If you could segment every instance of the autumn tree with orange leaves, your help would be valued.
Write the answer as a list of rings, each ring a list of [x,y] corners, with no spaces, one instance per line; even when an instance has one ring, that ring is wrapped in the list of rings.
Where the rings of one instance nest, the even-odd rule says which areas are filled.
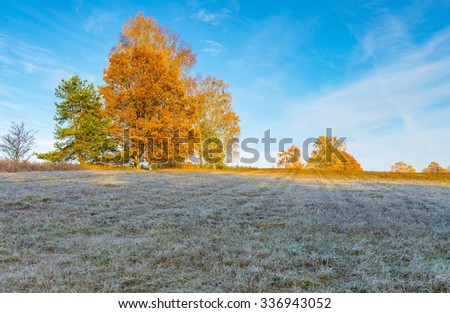
[[[439,163],[433,161],[433,162],[430,163],[427,168],[422,171],[425,173],[446,173],[447,171],[446,169],[442,167]]]
[[[166,163],[174,157],[174,147],[170,140],[176,134],[180,136],[187,136],[188,131],[194,128],[197,118],[197,104],[194,97],[189,94],[191,80],[188,75],[195,62],[195,56],[187,45],[165,27],[159,26],[155,20],[140,13],[133,19],[128,20],[124,26],[118,42],[110,54],[108,68],[104,70],[104,79],[105,85],[98,88],[105,102],[105,114],[111,121],[109,129],[110,134],[120,142],[123,161],[131,160],[138,169],[144,157],[150,162]]]
[[[278,167],[283,168],[292,168],[299,169],[304,168],[304,167],[300,160],[301,153],[300,150],[297,146],[293,145],[292,146],[287,149],[287,150],[279,152],[278,155],[279,158],[277,163]]]
[[[390,172],[408,173],[415,173],[416,171],[412,166],[407,164],[403,162],[396,162],[391,168]]]
[[[359,162],[350,154],[346,150],[345,141],[341,142],[337,137],[319,136],[314,144],[314,148],[308,161],[306,168],[309,169],[332,170],[347,171],[362,171],[362,168]]]

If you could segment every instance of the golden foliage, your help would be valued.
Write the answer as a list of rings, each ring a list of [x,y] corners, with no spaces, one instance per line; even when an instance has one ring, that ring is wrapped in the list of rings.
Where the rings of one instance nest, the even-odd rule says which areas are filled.
[[[412,166],[407,164],[403,162],[396,162],[391,168],[390,172],[408,173],[415,173],[416,171]]]
[[[297,146],[293,145],[285,151],[281,151],[278,155],[279,159],[277,163],[278,167],[285,168],[301,169],[304,168],[304,167],[300,160],[301,153],[299,148]]]
[[[350,154],[346,150],[345,142],[339,142],[338,137],[333,137],[319,136],[316,141],[311,157],[308,161],[307,168],[327,170],[350,171],[361,171],[363,170],[359,162]]]
[[[105,85],[98,88],[105,101],[105,115],[111,119],[110,132],[121,144],[124,155],[128,154],[138,168],[145,150],[148,137],[153,139],[149,148],[164,161],[173,158],[173,148],[169,145],[168,149],[163,149],[162,144],[167,143],[167,138],[172,138],[175,133],[185,135],[192,129],[196,121],[196,103],[194,98],[188,94],[190,81],[186,75],[195,63],[195,57],[189,48],[165,27],[160,27],[154,19],[138,14],[135,18],[128,21],[123,28],[120,40],[110,55],[108,68],[104,70],[104,77]]]
[[[223,82],[223,80],[208,76],[203,80],[199,81],[197,85],[196,96],[198,103],[198,117],[196,125],[202,141],[208,138],[217,138],[223,143],[223,149],[227,149],[227,142],[231,139],[239,136],[240,130],[239,124],[240,120],[239,116],[235,113],[232,107],[232,96],[228,89],[228,85]],[[201,144],[199,153],[201,164],[203,159],[203,148]]]
[[[441,166],[436,162],[432,161],[428,166],[423,172],[428,173],[443,173],[447,172],[447,170]]]

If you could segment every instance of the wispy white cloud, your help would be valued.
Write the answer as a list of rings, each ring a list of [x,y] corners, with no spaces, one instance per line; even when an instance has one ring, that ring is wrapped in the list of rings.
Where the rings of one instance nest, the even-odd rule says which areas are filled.
[[[26,62],[22,62],[23,68],[24,66],[24,71],[29,74],[32,73],[38,72],[40,69],[37,65],[30,63]]]
[[[210,40],[204,40],[203,43],[204,43],[206,47],[201,49],[200,51],[211,54],[211,55],[215,55],[223,53],[227,50],[226,49],[221,43]]]
[[[413,46],[408,30],[410,27],[406,21],[390,14],[385,14],[381,17],[376,19],[376,23],[371,23],[366,27],[370,28],[370,32],[366,32],[361,29],[355,29],[349,25],[349,28],[354,37],[359,44],[356,48],[351,57],[351,62],[350,66],[357,65],[368,61],[376,63],[386,57],[390,58],[397,57],[401,54],[409,52]]]
[[[209,9],[202,7],[202,4],[197,1],[188,1],[188,6],[196,12],[192,16],[192,18],[196,19],[203,22],[216,26],[220,24],[224,19],[230,16],[233,12],[237,12],[240,8],[238,2],[235,0],[230,0],[225,3],[223,7],[214,9]]]
[[[11,101],[0,100],[0,107],[2,107],[10,109],[16,109],[20,107],[20,105]]]
[[[82,0],[73,0],[73,5],[76,12],[79,13],[80,10],[83,5],[84,1]]]
[[[99,11],[94,11],[89,17],[83,24],[83,27],[86,31],[94,33],[102,33],[105,28],[109,23],[113,22],[116,18],[116,14],[111,12],[98,10]]]
[[[193,16],[194,18],[203,22],[208,23],[215,26],[219,25],[222,20],[231,12],[227,9],[223,9],[219,12],[212,13],[205,9],[199,9]]]
[[[227,66],[238,73],[245,83],[233,86],[233,92],[237,103],[241,102],[248,104],[241,108],[242,120],[246,121],[244,126],[253,124],[258,125],[265,125],[263,129],[255,130],[253,125],[251,132],[265,130],[272,127],[272,123],[277,117],[273,115],[284,96],[285,87],[293,85],[291,72],[307,61],[304,55],[298,52],[310,34],[315,22],[314,20],[298,21],[285,14],[271,16],[263,20],[253,23],[248,27],[247,36],[241,47],[234,47],[240,53],[234,53],[232,58],[227,62]],[[254,106],[260,108],[255,112]],[[255,133],[247,135],[255,136]]]
[[[69,76],[76,71],[66,64],[62,62],[50,51],[39,46],[31,44],[27,42],[2,35],[1,38],[6,44],[2,46],[0,44],[0,68],[4,74],[16,77],[16,76],[25,75],[28,79],[30,75],[37,75],[43,78],[41,82],[41,86],[49,90],[53,90],[61,78]],[[47,84],[54,83],[51,87]],[[57,74],[59,78],[55,78]]]

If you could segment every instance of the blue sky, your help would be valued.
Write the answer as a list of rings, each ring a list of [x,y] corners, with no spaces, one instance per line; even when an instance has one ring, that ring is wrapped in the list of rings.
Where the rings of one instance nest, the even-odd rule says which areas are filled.
[[[209,74],[221,78],[230,85],[235,109],[241,118],[242,137],[261,137],[268,128],[276,138],[291,137],[298,146],[308,137],[323,135],[327,127],[332,127],[334,135],[347,137],[348,151],[356,157],[366,170],[387,170],[394,162],[402,160],[421,170],[432,160],[448,166],[450,162],[450,1],[360,1],[358,6],[356,1],[146,1],[1,1],[0,6],[0,133],[4,133],[11,122],[24,121],[27,127],[37,130],[38,152],[52,150],[53,140],[54,90],[61,79],[76,75],[100,85],[110,49],[114,46],[125,20],[141,11],[179,34],[189,44],[198,57],[194,73]],[[272,166],[261,160],[258,166]]]

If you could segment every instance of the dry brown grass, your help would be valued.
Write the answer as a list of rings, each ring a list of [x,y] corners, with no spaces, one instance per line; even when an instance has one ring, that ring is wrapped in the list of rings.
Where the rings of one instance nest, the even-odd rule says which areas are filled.
[[[450,230],[450,188],[445,185],[434,185],[428,180],[425,185],[418,181],[389,183],[372,179],[339,179],[332,175],[261,171],[222,172],[182,171],[82,171],[43,173],[0,173],[0,292],[214,292],[450,292],[449,234]]]
[[[53,171],[71,171],[82,170],[81,166],[77,164],[61,163],[51,163],[47,162],[43,163],[30,162],[26,161],[18,162],[9,161],[9,160],[0,159],[0,172],[22,172]]]

